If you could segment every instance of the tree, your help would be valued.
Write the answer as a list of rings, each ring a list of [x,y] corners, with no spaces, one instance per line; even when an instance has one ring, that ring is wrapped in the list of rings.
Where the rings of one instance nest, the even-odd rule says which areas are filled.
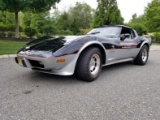
[[[152,2],[148,4],[147,8],[145,9],[145,13],[147,21],[147,27],[149,28],[150,32],[156,32],[160,31],[160,11],[159,13],[160,9],[160,0],[153,0]]]
[[[70,26],[72,21],[69,20],[72,18],[69,18],[69,12],[64,11],[57,19],[56,21],[58,22],[56,23],[59,29],[62,30],[66,30],[70,29]]]
[[[9,11],[14,12],[15,16],[15,27],[16,25],[15,32],[15,37],[18,38],[19,38],[19,25],[18,14],[20,11],[31,10],[29,11],[39,12],[49,10],[55,3],[61,1],[59,0],[0,0],[0,9],[4,11],[4,10],[8,10]]]
[[[38,34],[45,35],[45,36],[54,35],[56,32],[55,21],[53,17],[50,17],[49,11],[39,13],[35,13],[31,12],[27,11],[29,12],[25,12],[21,14],[19,15],[21,15],[20,18],[22,19],[22,23],[20,24],[24,27],[22,28],[31,27],[36,29]]]
[[[23,27],[24,28],[28,26],[28,27],[31,26],[32,19],[33,15],[33,13],[29,11],[25,12],[24,11],[20,17],[22,20],[22,23],[21,23]],[[22,18],[21,17],[22,15]]]
[[[75,6],[71,8],[70,8],[69,12],[70,14],[70,18],[72,18],[72,20],[75,20],[79,22],[77,23],[80,28],[83,29],[89,28],[91,24],[93,18],[92,17],[93,10],[89,5],[85,3],[81,3],[77,2]]]
[[[158,38],[158,32],[160,32],[160,21],[159,23],[160,19],[160,11],[159,13],[160,9],[160,0],[154,0],[150,3],[149,3],[145,10],[145,15],[147,20],[147,24],[146,24],[149,30],[149,32],[155,32],[156,37],[155,37],[157,42]]]
[[[14,18],[15,20],[14,15],[14,14],[10,12],[6,11],[0,11],[0,23],[2,24],[9,25],[7,24],[11,25],[12,24],[13,26],[14,22]]]
[[[70,9],[68,11],[65,11],[63,12],[59,15],[59,12],[56,11],[56,13],[58,13],[58,14],[57,14],[54,16],[54,19],[56,19],[56,26],[57,26],[57,28],[60,31],[59,34],[61,34],[61,32],[64,32],[62,33],[63,34],[63,33],[73,33],[73,34],[81,34],[81,29],[87,29],[87,28],[90,28],[92,22],[93,16],[92,14],[93,14],[93,9],[87,4],[86,3],[78,3],[78,1],[74,7],[70,7]],[[57,18],[55,18],[55,16],[57,16]],[[57,15],[59,15],[58,17]],[[66,30],[67,32],[65,32]]]
[[[94,27],[105,25],[110,25],[123,24],[123,20],[124,20],[121,15],[121,13],[117,5],[117,1],[115,0],[97,0],[98,4],[98,6],[95,13],[94,17],[93,26]]]
[[[147,34],[147,29],[143,24],[139,23],[131,23],[133,24],[129,24],[127,25],[135,29],[139,35]]]
[[[127,25],[128,26],[129,26],[135,29],[138,33],[140,35],[146,34],[148,30],[147,29],[146,24],[146,20],[145,15],[137,16],[137,14],[136,13],[132,15],[132,18]]]

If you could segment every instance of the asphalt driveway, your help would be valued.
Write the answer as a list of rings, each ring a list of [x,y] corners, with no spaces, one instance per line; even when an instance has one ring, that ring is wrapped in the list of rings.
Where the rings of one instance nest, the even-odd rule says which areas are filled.
[[[138,66],[131,63],[125,63],[108,66],[103,69],[102,73],[96,81],[89,83],[83,81],[77,80],[74,76],[66,77],[57,76],[40,73],[19,66],[15,63],[13,58],[6,58],[0,59],[0,120],[154,120],[159,120],[160,116],[160,51],[151,51],[149,60],[147,66]]]

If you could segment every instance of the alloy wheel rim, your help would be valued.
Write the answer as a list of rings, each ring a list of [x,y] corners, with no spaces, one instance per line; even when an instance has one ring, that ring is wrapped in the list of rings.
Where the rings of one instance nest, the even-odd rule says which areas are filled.
[[[142,53],[142,58],[143,62],[146,62],[148,55],[148,53],[146,49],[144,49]]]
[[[89,69],[91,74],[94,75],[95,75],[99,72],[100,66],[100,56],[97,54],[95,54],[91,57]]]

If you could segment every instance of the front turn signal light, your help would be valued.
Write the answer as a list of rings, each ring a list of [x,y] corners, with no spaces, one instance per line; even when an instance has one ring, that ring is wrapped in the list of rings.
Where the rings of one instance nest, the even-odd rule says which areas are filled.
[[[56,63],[64,63],[65,61],[65,59],[61,59],[56,61],[58,62]]]

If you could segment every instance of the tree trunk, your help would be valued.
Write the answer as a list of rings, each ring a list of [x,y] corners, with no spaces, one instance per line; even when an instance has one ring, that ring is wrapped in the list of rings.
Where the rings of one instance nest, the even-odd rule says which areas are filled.
[[[20,12],[16,11],[15,14],[15,38],[19,38],[19,24],[18,13]]]

